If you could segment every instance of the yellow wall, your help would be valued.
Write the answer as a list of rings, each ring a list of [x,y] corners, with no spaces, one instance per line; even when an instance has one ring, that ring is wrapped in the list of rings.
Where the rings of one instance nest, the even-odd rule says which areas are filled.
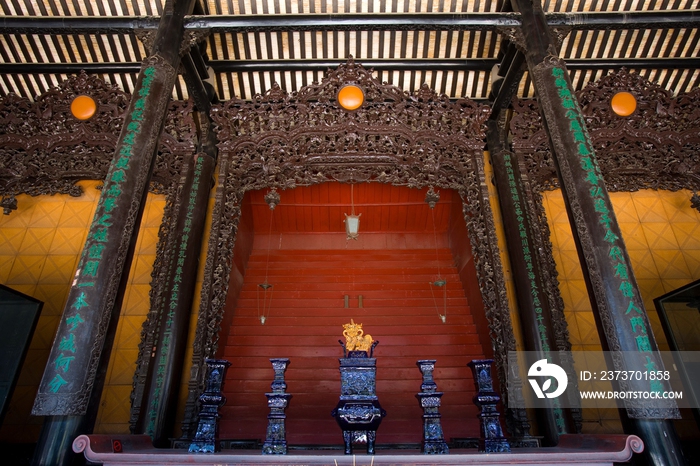
[[[669,350],[654,306],[653,299],[700,278],[700,214],[690,207],[691,191],[676,192],[645,190],[631,193],[609,193],[628,250],[634,271],[660,350]],[[553,252],[559,276],[560,288],[565,304],[565,313],[568,324],[573,351],[600,351],[601,347],[562,196],[560,191],[543,192],[543,202],[547,215],[553,246]],[[620,431],[617,410],[584,410],[584,433]]]
[[[78,261],[99,197],[98,182],[82,182],[84,194],[78,198],[62,195],[32,197],[24,195],[18,196],[18,209],[8,216],[0,214],[0,283],[44,302],[44,306],[13,396],[10,406],[0,430],[0,442],[36,442],[43,420],[29,415],[33,402]],[[97,432],[128,432],[129,397],[142,324],[148,311],[149,301],[148,293],[159,227],[165,202],[163,196],[149,195],[136,248],[136,254],[132,266],[103,398],[98,417]]]

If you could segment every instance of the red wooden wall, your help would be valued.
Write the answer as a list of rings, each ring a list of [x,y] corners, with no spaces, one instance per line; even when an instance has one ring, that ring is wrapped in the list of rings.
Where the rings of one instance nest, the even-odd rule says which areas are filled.
[[[350,211],[350,186],[333,183],[281,192],[281,203],[272,214],[263,200],[264,193],[250,193],[254,240],[239,297],[227,303],[227,325],[222,336],[223,356],[232,362],[224,387],[228,402],[222,409],[221,438],[264,440],[268,411],[264,392],[269,392],[273,374],[269,358],[286,357],[292,360],[285,377],[292,397],[287,413],[287,439],[290,444],[342,444],[341,431],[330,414],[337,402],[340,389],[338,358],[342,356],[342,325],[353,319],[380,343],[375,352],[377,360],[377,396],[388,413],[377,433],[377,445],[395,443],[419,443],[422,435],[422,412],[414,395],[420,391],[421,376],[415,362],[419,359],[437,359],[435,379],[443,395],[441,412],[446,437],[478,437],[479,429],[473,404],[474,386],[467,362],[485,356],[480,333],[488,335],[485,328],[477,328],[455,262],[448,237],[451,222],[464,220],[451,218],[452,202],[462,202],[449,192],[441,192],[442,199],[433,213],[423,201],[426,191],[372,184],[356,185],[353,190],[356,213],[362,213],[359,240],[347,242],[344,235],[343,214]],[[273,286],[271,309],[263,326],[259,319],[258,299],[264,297],[258,285],[267,279]],[[430,286],[439,276],[447,280],[446,323],[442,323],[437,314],[445,312],[442,289]],[[349,308],[345,308],[344,295],[349,295]],[[363,308],[359,308],[359,295],[363,297]]]

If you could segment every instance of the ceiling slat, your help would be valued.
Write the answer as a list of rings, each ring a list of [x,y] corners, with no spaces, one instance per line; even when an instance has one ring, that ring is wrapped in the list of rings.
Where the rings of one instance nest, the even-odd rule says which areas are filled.
[[[497,13],[500,2],[493,0],[207,0],[203,8],[212,16],[188,18],[188,27],[211,27],[207,53],[215,73],[214,84],[221,100],[237,96],[248,99],[267,90],[275,81],[289,93],[322,78],[325,70],[354,56],[358,62],[375,69],[380,79],[394,84],[407,91],[417,90],[423,83],[452,98],[486,99],[490,86],[490,68],[498,62],[503,39],[496,25],[518,26],[518,15]],[[0,0],[0,50],[0,93],[16,92],[31,98],[57,84],[58,76],[77,72],[82,68],[109,80],[130,92],[146,50],[133,31],[138,28],[154,30],[158,23],[157,15],[162,11],[163,0]],[[550,23],[574,28],[561,44],[561,55],[568,63],[576,89],[624,65],[641,71],[673,93],[688,91],[697,85],[700,51],[698,28],[700,0],[552,0],[544,3]],[[520,96],[532,96],[532,86],[526,74],[520,84]],[[188,90],[181,80],[173,91],[173,98],[185,98]]]

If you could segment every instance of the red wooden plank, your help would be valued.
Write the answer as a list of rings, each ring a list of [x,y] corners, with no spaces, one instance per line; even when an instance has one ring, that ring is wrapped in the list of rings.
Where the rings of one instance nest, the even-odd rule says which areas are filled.
[[[426,262],[434,259],[435,251],[375,251],[372,255],[361,251],[275,251],[270,262],[270,281],[278,280],[268,321],[263,327],[258,320],[256,285],[268,263],[260,250],[253,252],[237,308],[234,313],[223,355],[232,362],[225,386],[225,393],[233,405],[223,411],[222,438],[247,434],[254,425],[263,437],[267,412],[264,394],[269,390],[273,375],[269,357],[289,357],[292,361],[286,374],[288,390],[293,396],[288,412],[288,442],[314,438],[311,444],[325,441],[340,442],[340,432],[328,411],[337,403],[340,387],[338,359],[343,353],[336,341],[341,337],[342,325],[352,317],[381,342],[375,353],[378,365],[377,390],[382,405],[393,414],[393,420],[382,425],[387,437],[403,442],[415,435],[420,441],[421,413],[415,395],[420,389],[421,377],[416,365],[416,359],[437,359],[436,380],[450,415],[471,416],[470,424],[477,424],[474,407],[470,405],[475,388],[466,362],[484,356],[473,320],[449,252],[439,249],[440,267],[451,273],[448,289],[448,324],[442,324],[438,317],[428,281],[433,273],[426,273]],[[357,295],[363,294],[365,308],[343,309],[343,293],[350,294],[357,306]],[[326,437],[308,436],[308,428],[316,431],[323,422],[331,432]],[[401,193],[397,199],[406,201],[406,196]],[[292,435],[291,426],[301,429]],[[311,200],[321,199],[312,193]],[[360,194],[370,196],[371,190]],[[241,418],[232,422],[230,417]]]

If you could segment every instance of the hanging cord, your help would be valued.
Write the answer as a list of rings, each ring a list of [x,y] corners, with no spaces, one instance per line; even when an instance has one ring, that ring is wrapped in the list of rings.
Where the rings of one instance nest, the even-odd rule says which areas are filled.
[[[436,225],[434,215],[434,208],[439,199],[439,192],[436,193],[431,186],[426,194],[426,202],[430,205],[434,239],[434,243],[438,273],[437,281],[430,282],[430,289],[436,311],[442,322],[446,323],[446,311],[447,307],[446,302],[447,295],[446,290],[446,280],[442,278],[440,264],[437,241]],[[443,314],[440,314],[434,291],[435,286],[443,288]]]
[[[268,284],[269,261],[271,245],[271,235],[273,220],[274,210],[272,207],[271,209],[269,227],[268,238],[268,242],[266,262],[266,266],[264,284]]]
[[[351,215],[355,216],[354,205],[354,193],[353,189],[354,187],[354,183],[351,183]]]
[[[271,308],[272,296],[274,290],[273,285],[268,282],[268,278],[271,246],[271,236],[273,221],[274,210],[279,201],[279,196],[274,188],[272,189],[265,198],[269,205],[271,211],[270,216],[268,236],[268,242],[266,262],[265,277],[264,282],[256,288],[257,294],[258,316],[263,326],[269,316],[269,312]],[[263,293],[262,314],[260,311],[260,288],[263,288]]]
[[[436,228],[434,216],[434,209],[435,208],[431,207],[431,212],[432,222],[434,237],[434,243],[436,256],[436,260],[438,272],[438,281],[442,281],[441,273],[439,257],[438,251],[437,240]]]

